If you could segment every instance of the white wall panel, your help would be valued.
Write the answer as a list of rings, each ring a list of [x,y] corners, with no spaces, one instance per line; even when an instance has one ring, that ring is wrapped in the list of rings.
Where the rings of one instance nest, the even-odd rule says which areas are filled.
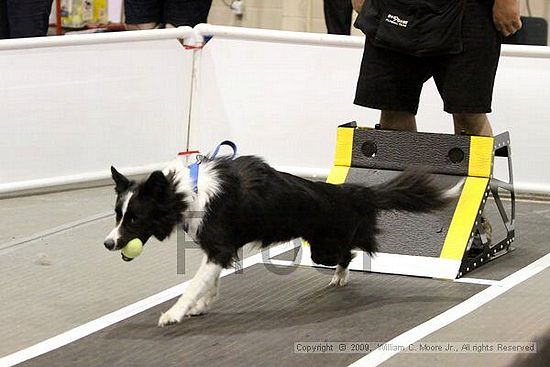
[[[336,125],[357,119],[359,124],[373,126],[377,121],[380,112],[352,105],[362,52],[360,37],[343,38],[340,46],[334,37],[325,46],[297,33],[295,41],[282,32],[272,32],[272,38],[265,30],[254,36],[254,31],[212,27],[214,37],[203,50],[201,57],[199,87],[195,100],[198,105],[192,126],[192,144],[204,149],[223,139],[233,139],[239,144],[242,154],[258,154],[265,157],[270,163],[297,173],[321,174],[327,171],[332,162]],[[517,187],[522,191],[550,193],[550,109],[546,106],[550,98],[550,54],[547,48],[505,46],[497,77],[494,96],[494,113],[489,115],[496,133],[509,130],[511,135]],[[429,80],[424,87],[417,119],[420,131],[453,132],[451,117],[442,111],[443,105],[433,82]],[[497,174],[502,177],[500,165]]]
[[[174,38],[157,40],[21,49],[0,51],[0,191],[8,191],[107,177],[111,163],[132,172],[139,172],[158,165],[170,159],[186,145],[192,70],[192,51],[187,50]]]
[[[360,117],[364,110],[352,104],[360,60],[356,57],[357,50],[346,47],[330,47],[259,41],[227,39],[214,37],[202,51],[197,104],[198,114],[193,125],[192,144],[203,148],[212,146],[221,139],[233,139],[238,143],[241,154],[256,154],[266,157],[271,164],[307,169],[329,169],[333,156],[336,126]]]

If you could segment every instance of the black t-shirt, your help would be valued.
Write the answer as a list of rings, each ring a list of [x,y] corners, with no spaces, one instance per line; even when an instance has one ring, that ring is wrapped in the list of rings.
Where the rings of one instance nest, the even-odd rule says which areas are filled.
[[[418,0],[413,2],[404,0],[366,0],[360,13],[355,23],[355,27],[363,31],[373,45],[417,56],[425,56],[460,53],[462,49],[461,26],[462,17],[466,0]]]

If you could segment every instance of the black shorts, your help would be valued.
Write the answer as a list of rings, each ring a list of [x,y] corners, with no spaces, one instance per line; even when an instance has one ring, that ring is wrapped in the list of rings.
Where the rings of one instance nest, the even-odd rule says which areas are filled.
[[[494,26],[492,17],[493,0],[467,0],[462,26],[463,52],[459,54],[429,57],[416,57],[373,46],[366,41],[354,104],[376,109],[417,113],[421,90],[424,82],[433,77],[444,104],[444,110],[449,113],[490,113],[491,109],[493,87],[500,54],[501,36]]]
[[[47,34],[49,22],[49,18],[52,5],[52,0],[0,0],[0,39],[9,38],[34,37],[43,36]]]
[[[124,0],[125,14],[127,24],[156,23],[170,24],[176,26],[189,26],[193,27],[198,24],[206,22],[212,2],[212,0]]]

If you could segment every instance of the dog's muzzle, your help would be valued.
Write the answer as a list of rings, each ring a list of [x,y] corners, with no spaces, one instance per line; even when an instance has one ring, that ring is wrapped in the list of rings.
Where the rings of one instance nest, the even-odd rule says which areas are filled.
[[[115,242],[114,240],[109,238],[104,241],[104,246],[110,251],[112,251],[113,250],[115,246]]]
[[[130,258],[126,256],[121,252],[122,261],[123,260],[127,262],[134,260],[132,259],[134,258]]]

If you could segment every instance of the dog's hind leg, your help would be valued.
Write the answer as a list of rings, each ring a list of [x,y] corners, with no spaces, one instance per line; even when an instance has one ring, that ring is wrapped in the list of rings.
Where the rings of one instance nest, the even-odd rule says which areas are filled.
[[[353,238],[350,242],[352,248],[358,248],[370,254],[376,252],[377,248],[376,235],[378,231],[374,222],[369,222],[365,221],[356,230]],[[349,271],[348,267],[353,257],[352,253],[348,250],[338,264],[333,277],[329,284],[330,286],[341,287],[345,286],[348,282],[349,278]]]
[[[185,315],[190,315],[190,310],[197,305],[198,301],[214,288],[215,289],[222,270],[221,266],[209,260],[207,256],[205,256],[199,269],[191,281],[186,291],[168,311],[162,314],[157,324],[162,327],[168,324],[177,323],[181,321]]]
[[[340,287],[347,285],[349,278],[349,271],[348,267],[353,257],[349,250],[344,256],[337,266],[334,274],[329,286]]]

